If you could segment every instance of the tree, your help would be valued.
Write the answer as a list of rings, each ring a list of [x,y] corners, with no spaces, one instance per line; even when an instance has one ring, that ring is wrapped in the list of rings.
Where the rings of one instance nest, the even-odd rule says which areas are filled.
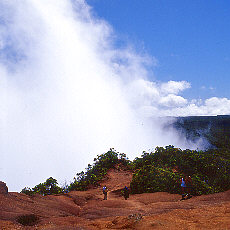
[[[39,194],[44,195],[59,194],[63,192],[64,192],[64,190],[58,186],[57,180],[51,177],[50,177],[43,183],[41,183],[37,185],[33,188],[32,189],[25,187],[27,188],[22,189],[21,193],[27,194],[28,195]]]

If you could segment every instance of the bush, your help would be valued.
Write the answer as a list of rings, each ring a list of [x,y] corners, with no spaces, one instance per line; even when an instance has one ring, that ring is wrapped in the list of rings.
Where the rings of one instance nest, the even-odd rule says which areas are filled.
[[[209,151],[181,150],[172,146],[166,146],[165,148],[161,147],[157,147],[154,152],[149,153],[143,152],[142,158],[136,158],[133,162],[133,169],[135,170],[131,184],[132,193],[152,192],[163,191],[174,193],[180,193],[180,178],[186,175],[190,175],[193,181],[193,194],[198,195],[224,191],[230,189],[230,161],[225,151],[222,155],[220,151],[207,150]]]
[[[17,217],[17,222],[25,226],[32,226],[38,223],[39,219],[36,215],[32,214],[28,214],[30,215],[24,215]]]
[[[109,151],[103,154],[99,155],[97,155],[97,158],[94,158],[94,164],[92,165],[89,164],[87,169],[86,167],[86,172],[81,172],[76,174],[77,177],[74,178],[74,182],[71,183],[69,187],[69,191],[75,190],[79,190],[82,191],[87,190],[90,185],[92,185],[97,186],[99,181],[103,179],[109,169],[114,167],[116,164],[120,163],[125,166],[126,166],[127,168],[130,163],[125,154],[116,152],[112,147]]]
[[[145,166],[135,172],[131,183],[130,186],[132,193],[154,192],[158,192],[165,191],[172,193],[179,193],[180,191],[180,175],[177,174],[168,169],[158,168],[160,167],[149,166]]]
[[[64,192],[64,190],[58,186],[57,180],[51,177],[50,177],[43,183],[41,183],[37,185],[33,188],[31,189],[27,187],[26,187],[23,189],[22,189],[21,193],[23,193],[27,195],[39,194],[44,195],[59,194]]]

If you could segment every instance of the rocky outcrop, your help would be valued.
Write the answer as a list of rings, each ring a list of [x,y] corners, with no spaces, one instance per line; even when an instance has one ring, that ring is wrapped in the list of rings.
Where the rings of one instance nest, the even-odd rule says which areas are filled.
[[[8,187],[5,185],[7,184],[1,181],[0,182],[0,194],[8,194]]]

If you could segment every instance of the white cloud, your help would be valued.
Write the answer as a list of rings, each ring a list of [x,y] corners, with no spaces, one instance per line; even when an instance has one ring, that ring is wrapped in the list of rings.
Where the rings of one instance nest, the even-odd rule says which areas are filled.
[[[203,86],[202,85],[201,90],[206,90],[206,88],[207,87]]]
[[[187,103],[187,99],[183,98],[183,97],[172,94],[170,94],[168,95],[160,98],[159,104],[167,107],[181,107],[186,105]]]
[[[230,100],[226,98],[221,98],[213,97],[205,100],[199,99],[195,99],[189,100],[177,94],[190,87],[190,83],[183,81],[179,82],[171,81],[164,83],[157,83],[148,81],[144,79],[132,82],[132,88],[133,94],[129,95],[136,95],[133,99],[141,112],[147,116],[151,117],[158,116],[174,116],[207,115],[230,114],[230,106],[229,104]]]
[[[211,86],[208,87],[204,86],[203,86],[199,89],[204,90],[211,90],[211,91],[215,90],[215,88]]]
[[[187,89],[190,84],[186,82],[179,82],[171,81],[167,83],[159,83],[148,81],[143,79],[139,79],[137,80],[132,82],[129,87],[129,91],[128,91],[132,98],[131,99],[136,106],[143,107],[147,108],[146,107],[146,105],[149,109],[152,105],[153,108],[152,111],[158,110],[162,110],[166,109],[165,107],[171,108],[184,106],[188,103],[187,99],[186,99],[181,96],[177,95],[177,93],[182,91],[183,90]],[[156,115],[152,112],[152,116]],[[149,111],[148,114],[150,114]],[[159,112],[156,113],[159,114]],[[129,92],[131,91],[132,93]]]
[[[222,115],[229,115],[230,113],[230,100],[226,98],[221,98],[213,97],[203,101],[201,100],[194,100],[188,103],[186,106],[173,108],[169,110],[161,110],[161,115],[165,115],[170,114],[173,116],[199,116]]]
[[[182,91],[191,87],[190,83],[186,81],[170,81],[166,83],[162,83],[161,86],[161,90],[162,94],[177,94],[181,91]]]

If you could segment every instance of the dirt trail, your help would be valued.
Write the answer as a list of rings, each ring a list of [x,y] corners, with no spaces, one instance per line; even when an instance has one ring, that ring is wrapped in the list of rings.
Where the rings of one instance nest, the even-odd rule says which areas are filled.
[[[111,199],[116,199],[121,196],[121,188],[122,190],[125,186],[129,187],[130,184],[132,179],[132,172],[115,168],[116,169],[112,169],[108,172],[106,177],[105,180],[100,183],[100,184],[102,188],[105,184],[106,185],[109,191],[108,194],[108,198]]]
[[[131,195],[129,199],[125,200],[121,195],[121,189],[130,184],[132,177],[132,172],[121,170],[111,168],[106,177],[101,183],[99,187],[90,189],[87,191],[74,191],[64,195],[50,196],[44,196],[38,195],[31,197],[17,193],[10,193],[7,195],[0,195],[0,229],[51,229],[55,230],[76,229],[82,230],[107,229],[230,229],[230,190],[222,193],[196,197],[184,201],[180,201],[180,195],[176,194],[169,194],[165,192]],[[17,222],[18,215],[35,214],[40,220],[32,226],[24,227]],[[103,200],[102,188],[105,184],[109,189],[108,200]]]

